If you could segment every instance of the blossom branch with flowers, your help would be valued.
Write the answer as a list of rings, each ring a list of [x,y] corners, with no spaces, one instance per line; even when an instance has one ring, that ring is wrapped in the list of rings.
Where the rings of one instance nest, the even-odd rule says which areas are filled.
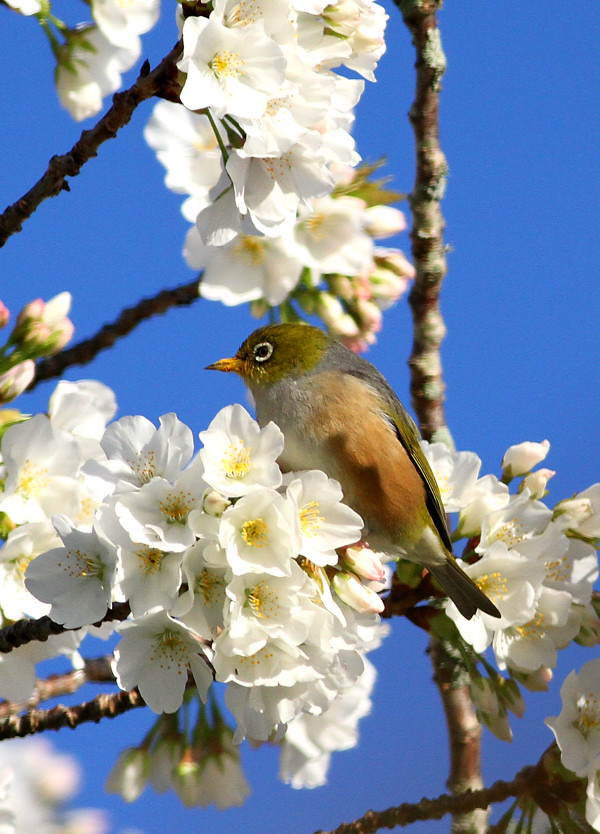
[[[409,289],[414,318],[412,392],[424,435],[423,451],[437,480],[464,570],[495,605],[501,617],[478,612],[467,621],[419,564],[398,560],[392,581],[389,558],[360,542],[363,519],[345,503],[341,485],[319,470],[282,473],[283,434],[273,422],[261,428],[240,404],[222,408],[194,443],[194,431],[169,411],[156,424],[141,416],[115,418],[117,398],[109,387],[93,380],[59,382],[44,412],[30,416],[13,408],[0,410],[2,470],[0,501],[0,606],[3,622],[0,662],[1,735],[20,736],[115,716],[145,703],[157,719],[139,744],[120,753],[106,788],[133,802],[149,786],[159,792],[173,790],[184,805],[225,808],[243,803],[250,791],[239,758],[241,741],[278,747],[281,779],[295,788],[315,788],[326,782],[333,752],[357,745],[360,720],[369,712],[376,673],[371,654],[387,636],[390,618],[398,613],[430,635],[436,678],[450,722],[452,796],[367,816],[345,830],[362,830],[453,813],[455,825],[483,831],[489,803],[518,796],[495,827],[505,831],[516,814],[521,829],[543,814],[569,832],[583,820],[600,831],[598,663],[591,660],[563,683],[561,715],[547,720],[557,743],[512,783],[480,788],[479,739],[482,725],[504,742],[513,737],[508,713],[523,715],[523,690],[546,691],[560,652],[573,642],[589,647],[599,643],[597,599],[600,487],[597,483],[567,500],[546,503],[552,470],[539,467],[550,451],[549,441],[520,443],[507,449],[499,472],[480,475],[481,461],[475,453],[453,450],[445,425],[440,345],[444,330],[438,299],[446,267],[440,204],[447,170],[438,135],[439,84],[445,65],[436,17],[439,2],[398,3],[417,49],[417,96],[411,112],[417,147],[416,181],[412,197],[414,267],[400,250],[379,245],[406,227],[395,194],[375,179],[377,165],[362,164],[351,133],[355,108],[385,49],[386,12],[373,0],[184,3],[177,9],[178,44],[152,73],[144,63],[139,79],[67,155],[56,157],[39,183],[3,215],[3,241],[126,123],[141,100],[159,95],[144,136],[165,170],[165,186],[184,197],[182,212],[189,225],[182,251],[187,264],[202,272],[200,296],[229,306],[248,304],[253,315],[286,321],[317,315],[332,334],[358,352],[376,341],[384,311]],[[41,23],[57,63],[56,84],[60,101],[77,120],[96,114],[141,53],[140,39],[159,16],[156,0],[136,0],[126,8],[114,0],[92,0],[92,23],[70,27],[38,0],[11,0],[10,8]],[[149,316],[197,297],[198,280],[124,310],[116,322],[70,350],[69,293],[29,303],[21,312],[1,354],[0,399],[6,405],[32,384],[33,363],[38,361],[37,381],[91,358]],[[45,698],[109,679],[118,690],[74,707],[35,708]],[[83,656],[92,636],[111,640],[110,659],[94,674]],[[38,664],[58,660],[73,670],[38,684]],[[0,308],[0,327],[8,326],[9,311]]]

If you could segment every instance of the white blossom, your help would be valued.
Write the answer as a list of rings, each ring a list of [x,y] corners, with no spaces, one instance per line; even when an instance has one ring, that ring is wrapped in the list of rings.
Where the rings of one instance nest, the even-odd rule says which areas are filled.
[[[7,513],[15,523],[41,522],[57,513],[63,513],[73,518],[81,511],[82,491],[78,478],[81,456],[80,448],[75,438],[69,433],[53,427],[46,415],[38,414],[30,419],[9,428],[2,439],[2,455],[7,473],[3,496],[0,500],[0,511]]]
[[[93,16],[100,30],[109,41],[117,46],[128,47],[137,40],[137,36],[145,33],[151,29],[158,20],[160,9],[160,0],[92,0],[91,7]]]
[[[343,494],[338,482],[329,478],[319,470],[296,473],[287,487],[286,494],[295,507],[298,515],[301,536],[300,553],[316,565],[335,565],[338,559],[336,549],[359,541],[364,524],[360,516],[353,510],[342,502]]]
[[[143,698],[154,712],[175,712],[182,704],[188,669],[192,673],[202,700],[206,700],[207,690],[213,679],[207,664],[207,651],[197,634],[182,623],[175,620],[162,610],[155,610],[133,621],[121,624],[118,628],[121,639],[115,650],[113,667],[120,689],[129,690],[137,686]]]
[[[552,729],[561,752],[561,759],[565,767],[581,776],[587,775],[592,767],[597,770],[596,762],[600,753],[600,659],[593,659],[584,664],[578,673],[572,671],[565,680],[561,688],[562,710],[558,716],[547,718],[545,723]]]
[[[236,504],[224,512],[220,522],[219,541],[226,554],[228,563],[234,575],[263,572],[275,576],[289,576],[291,572],[291,560],[299,553],[300,539],[297,518],[293,506],[278,493],[270,489],[257,487],[238,500]]]
[[[69,63],[59,62],[55,76],[58,95],[62,105],[67,109],[75,120],[80,121],[98,113],[102,106],[102,99],[119,88],[121,84],[121,74],[132,67],[141,54],[141,44],[138,36],[133,36],[128,42],[126,46],[116,45],[110,42],[97,27],[83,29],[79,35],[80,40],[86,42],[92,49],[87,48],[81,43],[75,44],[69,52]]]
[[[205,447],[198,454],[204,466],[204,479],[212,487],[227,496],[232,497],[244,495],[259,485],[276,488],[281,484],[281,473],[276,461],[283,450],[284,439],[281,431],[272,423],[261,429],[241,405],[236,404],[222,409],[199,436]]]
[[[95,531],[85,532],[73,528],[65,517],[55,517],[54,525],[64,545],[40,555],[28,565],[25,583],[27,588],[35,597],[51,605],[50,618],[68,628],[76,628],[94,623],[102,619],[111,603],[116,572],[116,549],[108,542],[100,538]]]
[[[274,40],[267,36],[262,21],[258,21],[241,30],[226,27],[213,12],[209,18],[190,17],[185,20],[183,27],[184,52],[177,66],[187,76],[180,96],[183,104],[192,111],[208,107],[219,117],[227,114],[244,117],[259,117],[265,110],[269,97],[275,93],[285,79],[285,60],[282,50]]]

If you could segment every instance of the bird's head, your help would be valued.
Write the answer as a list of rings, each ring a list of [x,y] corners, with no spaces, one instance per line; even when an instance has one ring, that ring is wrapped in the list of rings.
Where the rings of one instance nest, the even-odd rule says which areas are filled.
[[[312,371],[322,360],[332,342],[331,337],[319,329],[303,323],[296,322],[268,325],[255,330],[244,342],[233,357],[221,359],[206,368],[237,373],[250,388],[268,387],[285,378],[297,378]]]

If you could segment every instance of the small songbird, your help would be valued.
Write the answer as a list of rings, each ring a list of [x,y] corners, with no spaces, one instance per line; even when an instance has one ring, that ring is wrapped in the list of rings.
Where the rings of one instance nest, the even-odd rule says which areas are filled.
[[[259,328],[249,336],[232,358],[221,359],[207,368],[239,374],[253,395],[258,423],[263,427],[272,420],[284,434],[284,450],[278,461],[283,471],[319,469],[340,483],[346,503],[363,517],[363,537],[373,549],[383,551],[395,558],[405,558],[426,566],[465,617],[471,618],[478,608],[491,616],[500,617],[498,609],[455,561],[440,492],[435,477],[421,448],[419,431],[382,374],[371,364],[316,327],[300,323],[282,323]]]

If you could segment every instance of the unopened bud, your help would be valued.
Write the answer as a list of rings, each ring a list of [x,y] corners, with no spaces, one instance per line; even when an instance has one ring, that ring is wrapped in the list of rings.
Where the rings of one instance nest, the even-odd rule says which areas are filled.
[[[406,220],[403,212],[390,206],[381,205],[377,205],[365,209],[364,215],[365,219],[365,231],[372,237],[376,239],[390,237],[402,231],[406,228]]]
[[[220,517],[231,503],[228,499],[216,490],[208,489],[205,493],[203,499],[203,509],[205,513],[215,517]]]
[[[334,334],[347,337],[358,336],[359,332],[359,328],[354,320],[344,309],[341,303],[337,298],[326,292],[322,292],[318,295],[315,312],[325,324]]]
[[[371,589],[361,583],[356,575],[345,572],[336,573],[332,581],[332,587],[341,600],[355,610],[361,613],[381,613],[384,609],[384,604],[382,599]]]
[[[379,557],[376,553],[369,548],[359,545],[353,545],[345,548],[344,552],[343,561],[351,568],[354,573],[368,580],[382,582],[385,580],[385,573]]]
[[[387,249],[380,247],[375,248],[374,260],[376,265],[390,271],[397,276],[410,279],[414,279],[416,272],[414,267],[401,250],[395,249]]]
[[[550,447],[549,440],[545,440],[540,443],[528,441],[513,445],[506,452],[502,461],[502,469],[506,479],[525,475],[546,457]]]
[[[38,298],[25,305],[18,315],[15,325],[16,329],[20,328],[32,322],[41,320],[45,307],[44,301],[40,298]]]
[[[35,363],[31,360],[25,360],[7,371],[0,375],[0,403],[7,403],[13,400],[26,389],[33,379],[35,374]]]
[[[517,491],[521,492],[526,489],[529,491],[531,498],[536,499],[542,499],[547,493],[546,487],[547,483],[557,472],[546,468],[542,468],[526,475],[523,479]]]
[[[10,317],[10,313],[8,309],[1,300],[0,302],[0,329],[6,327],[9,321]]]

